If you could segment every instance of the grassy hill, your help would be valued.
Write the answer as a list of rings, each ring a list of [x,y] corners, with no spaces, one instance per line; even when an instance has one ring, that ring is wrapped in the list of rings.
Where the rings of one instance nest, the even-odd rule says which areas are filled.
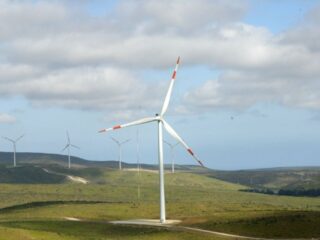
[[[66,180],[64,175],[72,175],[82,177],[96,183],[105,183],[104,172],[107,169],[118,169],[118,161],[90,161],[76,157],[72,157],[72,169],[67,169],[67,156],[58,154],[34,153],[17,153],[17,160],[19,168],[9,168],[12,164],[12,153],[4,152],[0,152],[0,183],[60,183]],[[320,195],[320,167],[275,168],[250,170],[228,171],[221,171],[201,168],[193,165],[176,165],[176,171],[192,172],[206,175],[221,180],[244,185],[248,187],[253,191],[267,193],[298,195]],[[141,169],[158,171],[158,165],[141,164]],[[122,164],[124,169],[137,169],[136,164],[124,163]],[[50,170],[51,174],[47,172],[42,171],[43,168]],[[171,166],[166,164],[165,169],[170,170]],[[52,174],[53,171],[59,174]]]
[[[165,229],[146,227],[115,226],[107,222],[113,220],[145,218],[157,219],[159,215],[159,191],[157,166],[143,164],[140,174],[135,170],[136,164],[123,164],[125,170],[119,171],[117,161],[89,161],[74,157],[71,170],[66,167],[67,160],[66,156],[54,154],[18,153],[18,167],[12,168],[11,153],[0,153],[0,239],[81,239],[222,239],[214,235],[185,231],[178,229]],[[296,187],[308,181],[317,184],[319,168],[268,169],[241,171],[219,171],[199,168],[194,166],[177,166],[177,172],[173,174],[167,171],[165,175],[167,215],[169,219],[178,219],[182,221],[179,225],[248,236],[278,238],[320,238],[320,206],[318,197],[296,197],[261,194],[239,191],[249,187],[266,187],[277,189],[292,186]],[[89,180],[88,184],[72,182],[67,176],[77,176]],[[83,222],[69,222],[64,217],[73,217],[83,219]]]
[[[208,175],[219,179],[230,182],[237,183],[248,186],[253,189],[263,191],[268,190],[272,193],[280,193],[285,191],[285,190],[289,192],[292,191],[292,195],[303,195],[308,193],[308,191],[313,190],[319,191],[320,196],[320,167],[297,167],[295,168],[278,168],[262,169],[250,170],[228,171],[213,171]],[[296,191],[296,194],[293,193]]]
[[[0,183],[26,183],[30,184],[39,183],[47,184],[52,183],[62,183],[66,181],[66,177],[61,175],[53,174],[44,171],[42,168],[30,166],[23,166],[14,168],[1,165],[0,166]]]
[[[17,165],[24,165],[28,164],[31,165],[39,165],[43,166],[50,165],[58,165],[62,166],[67,167],[68,159],[67,155],[57,154],[40,153],[18,152],[17,155]],[[77,168],[86,167],[97,167],[101,166],[108,167],[117,167],[117,161],[89,161],[78,157],[72,156],[72,161],[73,167]],[[7,165],[12,165],[13,160],[12,159],[13,157],[12,152],[0,152],[0,163]]]
[[[158,218],[159,208],[158,174],[151,171],[138,173],[133,171],[124,171],[102,168],[99,183],[80,184],[70,183],[45,185],[41,184],[0,184],[0,235],[0,239],[11,239],[2,237],[9,233],[13,236],[21,236],[12,239],[220,239],[219,237],[206,234],[185,232],[178,230],[168,230],[156,228],[144,227],[114,226],[106,222],[112,220],[146,218]],[[277,238],[303,238],[320,237],[320,230],[318,226],[320,219],[320,211],[319,198],[276,196],[237,191],[245,186],[222,181],[202,174],[196,174],[188,172],[180,172],[173,174],[168,172],[165,176],[167,209],[167,218],[183,220],[180,225],[249,236]],[[64,217],[72,217],[85,219],[85,222],[67,222]],[[140,186],[140,198],[138,198],[138,186]]]
[[[17,165],[34,165],[43,166],[58,165],[63,167],[67,167],[68,159],[67,155],[57,154],[40,153],[18,152],[17,155]],[[105,161],[99,161],[89,160],[83,159],[72,155],[72,167],[74,168],[101,167],[117,169],[119,165],[118,166],[118,161],[111,160]],[[11,166],[13,165],[13,152],[0,152],[0,165],[4,165]],[[202,169],[197,166],[191,165],[176,165],[176,170],[182,170],[186,171],[191,170],[197,170]],[[156,170],[158,169],[157,165],[145,164],[142,163],[141,166],[144,169]],[[138,166],[135,164],[127,163],[123,162],[122,165],[125,168],[135,168]],[[171,165],[167,164],[169,165],[165,165],[166,169],[171,169]]]

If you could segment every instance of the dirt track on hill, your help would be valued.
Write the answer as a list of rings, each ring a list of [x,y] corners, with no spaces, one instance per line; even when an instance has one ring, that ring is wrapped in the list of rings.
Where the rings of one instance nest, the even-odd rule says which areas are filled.
[[[78,176],[74,176],[66,174],[56,172],[43,168],[42,169],[42,170],[48,173],[58,175],[64,176],[68,178],[70,180],[74,182],[85,184],[89,183],[90,182],[86,179]]]

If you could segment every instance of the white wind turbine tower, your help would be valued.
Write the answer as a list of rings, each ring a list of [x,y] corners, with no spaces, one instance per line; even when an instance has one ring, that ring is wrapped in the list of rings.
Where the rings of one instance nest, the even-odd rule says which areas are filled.
[[[118,159],[119,163],[119,170],[122,170],[122,145],[130,141],[130,139],[128,139],[124,141],[121,142],[116,139],[113,137],[110,138],[118,145],[119,151]]]
[[[160,223],[165,223],[166,219],[165,202],[164,179],[163,153],[163,144],[162,125],[166,129],[168,133],[184,146],[186,149],[201,166],[203,166],[202,162],[196,157],[191,149],[184,141],[168,123],[163,119],[164,115],[167,110],[169,103],[175,79],[179,64],[180,56],[177,60],[175,69],[172,76],[167,94],[166,95],[164,103],[161,110],[160,114],[157,114],[153,117],[144,118],[139,120],[124,124],[120,125],[117,125],[113,127],[100,130],[99,132],[105,132],[122,128],[152,122],[157,122],[158,126],[158,150],[159,168],[160,198]]]
[[[174,173],[175,169],[174,156],[175,158],[174,153],[174,148],[181,143],[178,142],[174,144],[172,144],[164,140],[164,141],[170,148],[170,155],[172,167],[172,173]]]
[[[13,166],[16,167],[16,144],[20,139],[24,137],[24,134],[22,135],[16,139],[14,140],[7,137],[3,137],[4,139],[10,141],[13,145],[13,158],[14,162]]]
[[[71,168],[71,164],[70,147],[71,147],[75,148],[80,149],[78,146],[71,144],[71,143],[68,131],[66,133],[67,139],[67,143],[65,147],[63,148],[61,152],[62,152],[66,149],[68,149],[68,167],[69,169]]]

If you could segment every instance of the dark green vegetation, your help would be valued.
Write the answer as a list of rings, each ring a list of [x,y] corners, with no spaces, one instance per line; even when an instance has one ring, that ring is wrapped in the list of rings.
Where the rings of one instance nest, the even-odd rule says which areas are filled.
[[[39,165],[43,167],[44,166],[49,166],[56,165],[64,167],[67,167],[68,159],[66,155],[57,154],[37,153],[25,153],[17,153],[17,165],[30,165],[35,166]],[[72,163],[74,167],[79,168],[84,168],[91,167],[118,168],[118,161],[96,161],[90,160],[90,161],[80,158],[76,157],[72,157]],[[13,166],[13,152],[0,152],[0,165]],[[201,169],[199,167],[191,165],[177,165],[176,168],[178,170],[184,170],[184,171]],[[158,170],[157,166],[148,164],[141,164],[142,169]],[[132,164],[123,162],[122,164],[124,168],[136,168],[136,164]],[[170,163],[166,167],[167,169],[171,168]]]
[[[214,171],[211,173],[209,175],[222,180],[230,182],[242,184],[250,187],[247,191],[269,194],[289,195],[296,196],[320,196],[320,167],[302,167],[298,168],[283,168],[263,169],[251,170],[229,171]]]
[[[288,238],[314,238],[315,236],[319,236],[320,232],[319,226],[320,220],[320,212],[295,211],[293,212],[284,211],[282,212],[278,212],[266,213],[262,214],[258,217],[249,217],[245,219],[231,220],[233,221],[227,220],[222,221],[216,220],[211,220],[203,224],[197,225],[202,228],[206,228],[215,229],[218,231],[225,231],[235,233],[242,235],[248,235],[248,232],[250,232],[252,236],[258,236],[266,238],[280,238],[284,236]],[[305,226],[309,226],[306,229]],[[267,228],[270,231],[266,231]]]
[[[49,221],[26,221],[22,222],[10,222],[2,224],[3,227],[0,226],[0,233],[4,226],[6,230],[6,236],[4,237],[0,235],[0,240],[34,239],[48,239],[52,240],[56,239],[73,240],[79,239],[84,240],[114,239],[117,240],[130,239],[134,240],[143,239],[147,240],[151,239],[158,240],[171,239],[200,240],[215,239],[217,240],[226,238],[211,237],[207,235],[184,232],[177,230],[172,230],[157,228],[150,228],[135,226],[117,226],[100,222],[83,222]]]
[[[0,182],[3,183],[41,183],[45,184],[52,183],[62,183],[66,181],[66,177],[61,175],[52,174],[45,172],[42,168],[38,167],[28,166],[15,167],[17,168],[2,166],[0,164]]]
[[[154,166],[146,165],[148,170],[141,172],[140,178],[137,172],[133,171],[134,165],[125,165],[128,170],[118,171],[116,162],[88,162],[82,159],[74,159],[75,167],[69,170],[65,168],[66,159],[59,155],[45,155],[43,160],[39,154],[34,154],[28,161],[19,156],[19,167],[2,166],[3,171],[11,171],[12,181],[27,179],[23,184],[0,184],[0,240],[33,239],[154,239],[227,239],[206,233],[189,232],[177,228],[168,229],[151,227],[123,226],[114,226],[107,221],[143,218],[158,218],[159,212],[158,174],[153,171]],[[169,219],[178,219],[182,220],[181,226],[196,227],[209,230],[251,236],[275,238],[320,238],[320,197],[296,197],[260,194],[239,191],[247,186],[230,183],[212,177],[217,171],[199,171],[198,167],[182,166],[177,174],[167,173],[165,177],[166,187],[167,213]],[[89,185],[69,180],[67,175],[77,176],[90,180]],[[67,222],[66,217],[80,218],[86,220],[81,222]],[[140,185],[141,195],[138,199],[138,185]]]

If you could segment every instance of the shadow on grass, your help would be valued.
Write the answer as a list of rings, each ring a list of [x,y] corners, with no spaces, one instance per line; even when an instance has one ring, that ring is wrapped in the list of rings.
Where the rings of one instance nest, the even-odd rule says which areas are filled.
[[[6,213],[11,211],[27,209],[31,208],[49,206],[53,205],[66,204],[91,204],[110,203],[128,203],[119,201],[118,202],[112,201],[42,201],[40,202],[33,202],[22,204],[12,206],[1,208],[0,209],[0,213]]]
[[[290,211],[286,212],[281,212],[270,213],[264,216],[249,217],[240,219],[231,219],[220,221],[217,219],[213,220],[209,220],[206,222],[192,225],[205,229],[216,231],[255,237],[280,238],[311,238],[320,239],[320,212],[310,211]]]
[[[4,222],[0,223],[0,226],[11,228],[28,230],[49,232],[58,234],[63,240],[65,236],[66,237],[76,237],[76,239],[99,239],[103,238],[110,239],[108,238],[117,239],[124,239],[128,238],[133,239],[138,239],[144,236],[151,240],[154,235],[170,234],[171,230],[156,228],[150,228],[134,226],[119,226],[106,223],[90,222],[81,222],[59,221],[15,221],[13,222]]]

